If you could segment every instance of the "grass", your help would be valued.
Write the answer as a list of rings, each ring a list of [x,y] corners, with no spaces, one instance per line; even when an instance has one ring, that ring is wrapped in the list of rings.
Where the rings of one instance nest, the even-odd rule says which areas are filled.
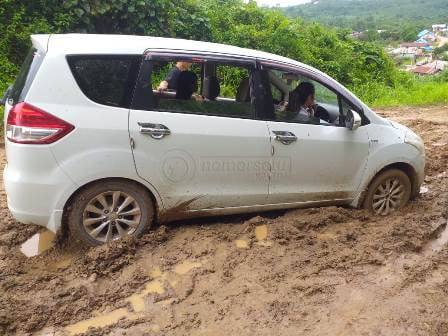
[[[365,85],[354,89],[356,93],[365,103],[374,108],[383,107],[416,106],[424,106],[448,104],[448,82],[444,82],[436,81],[430,78],[422,78],[406,84],[399,84],[392,88],[384,85],[372,84]]]

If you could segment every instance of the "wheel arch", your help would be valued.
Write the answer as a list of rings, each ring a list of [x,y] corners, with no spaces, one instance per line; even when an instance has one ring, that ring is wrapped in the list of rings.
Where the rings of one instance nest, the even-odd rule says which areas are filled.
[[[153,203],[154,209],[154,220],[157,224],[158,219],[162,206],[161,202],[156,196],[153,191],[144,184],[135,180],[129,178],[119,177],[109,177],[95,180],[88,182],[78,187],[70,196],[65,203],[63,209],[63,213],[61,223],[60,234],[63,238],[67,237],[69,232],[68,225],[68,215],[70,211],[70,207],[73,201],[78,194],[84,190],[96,184],[112,181],[122,181],[128,183],[132,183],[138,186],[147,192]]]
[[[411,197],[415,197],[418,193],[419,192],[418,187],[418,177],[417,173],[415,169],[411,164],[404,162],[398,162],[387,165],[380,170],[375,175],[370,181],[368,187],[371,184],[374,178],[383,172],[387,170],[393,169],[397,169],[403,171],[408,177],[411,183]]]
[[[395,163],[390,163],[384,166],[369,177],[368,181],[365,185],[360,194],[356,200],[356,206],[358,207],[362,205],[365,199],[368,190],[370,186],[376,177],[387,170],[396,169],[403,171],[408,177],[411,183],[411,198],[415,198],[418,194],[419,190],[418,181],[418,176],[416,171],[414,167],[410,164],[406,162],[393,162]]]

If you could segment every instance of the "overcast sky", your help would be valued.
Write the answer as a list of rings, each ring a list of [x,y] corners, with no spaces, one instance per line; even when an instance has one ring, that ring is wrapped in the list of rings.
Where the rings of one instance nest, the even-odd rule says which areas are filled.
[[[259,5],[270,6],[275,6],[278,4],[280,4],[280,6],[286,6],[295,5],[303,3],[310,2],[310,0],[256,0]]]

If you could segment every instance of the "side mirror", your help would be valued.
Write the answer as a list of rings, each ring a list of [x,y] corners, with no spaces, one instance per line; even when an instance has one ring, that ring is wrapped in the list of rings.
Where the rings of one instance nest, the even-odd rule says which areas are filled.
[[[345,124],[347,128],[354,131],[355,130],[361,126],[361,122],[362,122],[360,115],[356,112],[352,110],[349,110],[347,113],[345,120]]]

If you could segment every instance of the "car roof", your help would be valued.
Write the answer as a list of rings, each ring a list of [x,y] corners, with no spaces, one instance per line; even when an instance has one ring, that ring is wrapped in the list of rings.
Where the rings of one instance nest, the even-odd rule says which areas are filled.
[[[265,52],[228,45],[208,42],[190,40],[147,36],[121,35],[93,34],[54,34],[48,35],[41,34],[32,36],[33,42],[43,47],[48,52],[52,54],[142,54],[148,49],[193,52],[209,53],[227,55],[238,56],[275,61],[295,65],[299,65],[312,69],[310,67],[288,58]]]

